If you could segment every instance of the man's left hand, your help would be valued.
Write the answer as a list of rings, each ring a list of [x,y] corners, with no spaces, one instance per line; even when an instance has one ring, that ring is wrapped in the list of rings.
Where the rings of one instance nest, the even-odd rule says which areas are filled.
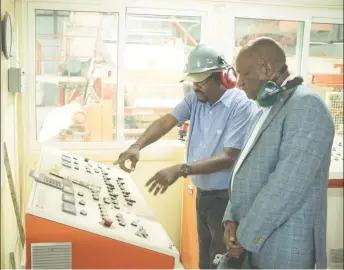
[[[230,257],[239,258],[243,254],[244,250],[244,249],[241,245],[237,239],[236,234],[238,226],[238,223],[230,221],[225,222],[224,238],[224,242],[227,248]]]
[[[153,192],[154,190],[154,195],[157,195],[160,191],[160,193],[164,193],[167,189],[170,186],[174,183],[175,183],[177,179],[183,175],[181,168],[181,165],[176,165],[169,167],[159,171],[146,183],[146,186],[149,187],[149,192]]]

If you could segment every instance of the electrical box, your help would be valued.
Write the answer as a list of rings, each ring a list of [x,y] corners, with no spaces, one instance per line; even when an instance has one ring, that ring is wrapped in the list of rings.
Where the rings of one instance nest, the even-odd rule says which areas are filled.
[[[23,69],[21,68],[10,67],[8,71],[8,91],[11,92],[19,92],[19,93],[23,92],[25,77],[25,73]]]

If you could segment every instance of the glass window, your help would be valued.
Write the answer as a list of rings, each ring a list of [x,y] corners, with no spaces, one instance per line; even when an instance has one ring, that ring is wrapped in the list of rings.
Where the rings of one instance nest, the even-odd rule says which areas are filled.
[[[312,23],[310,41],[308,71],[308,86],[318,93],[326,102],[331,112],[336,128],[336,134],[342,136],[343,134],[343,24],[334,24]]]
[[[46,141],[48,137],[50,141],[70,141],[74,142],[89,141],[113,141],[115,132],[115,122],[114,113],[116,106],[115,102],[117,83],[117,53],[118,15],[113,13],[83,12],[44,10],[36,10],[36,99],[36,114],[37,136],[39,141]]]
[[[187,86],[179,83],[183,75],[183,71],[189,53],[196,44],[200,42],[201,36],[201,17],[193,16],[176,16],[172,14],[170,16],[160,15],[150,15],[136,14],[128,13],[126,19],[126,27],[127,33],[125,59],[125,111],[125,117],[124,121],[125,127],[125,139],[135,139],[154,121],[174,108],[182,99],[185,93],[189,90]],[[163,138],[166,139],[176,139],[179,131],[175,128]]]
[[[281,45],[285,52],[287,57],[287,63],[292,73],[297,75],[298,69],[297,56],[301,55],[301,51],[303,30],[303,22],[292,21],[274,20],[243,18],[235,18],[235,44],[234,59],[236,57],[242,47],[250,41],[259,37],[264,36],[272,38]],[[235,60],[233,62],[235,65]]]

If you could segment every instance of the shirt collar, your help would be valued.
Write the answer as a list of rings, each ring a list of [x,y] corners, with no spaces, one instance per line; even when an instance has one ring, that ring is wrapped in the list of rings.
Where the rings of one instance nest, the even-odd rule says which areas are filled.
[[[209,106],[213,107],[220,102],[221,102],[225,105],[227,104],[226,101],[231,95],[232,90],[235,90],[233,89],[229,89],[231,90],[226,90],[219,100],[213,104],[209,104],[208,102]]]

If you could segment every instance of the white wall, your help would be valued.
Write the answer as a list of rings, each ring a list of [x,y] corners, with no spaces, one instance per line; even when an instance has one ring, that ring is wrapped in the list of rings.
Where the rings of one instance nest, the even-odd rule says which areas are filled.
[[[15,252],[16,259],[16,263],[19,263],[19,259],[21,252],[18,230],[17,229],[15,215],[5,168],[4,166],[3,145],[4,141],[6,144],[11,165],[12,175],[15,182],[19,207],[21,202],[19,193],[20,189],[19,176],[18,141],[18,115],[17,111],[18,95],[8,92],[8,68],[17,64],[17,57],[7,60],[1,52],[1,268],[10,268],[9,259],[10,252]],[[3,18],[5,11],[9,12],[12,16],[13,24],[16,28],[15,19],[14,0],[1,0],[1,19]],[[17,31],[14,27],[14,45],[16,42],[16,35]],[[13,50],[15,56],[17,52],[15,44]]]

